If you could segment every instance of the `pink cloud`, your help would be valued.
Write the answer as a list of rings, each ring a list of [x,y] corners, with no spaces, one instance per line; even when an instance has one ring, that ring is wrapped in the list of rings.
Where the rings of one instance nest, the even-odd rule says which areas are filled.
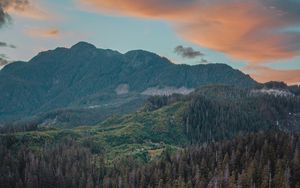
[[[56,28],[30,28],[25,31],[29,36],[33,37],[46,38],[50,38],[54,39],[59,37],[60,35],[60,31]]]
[[[263,82],[271,80],[283,80],[289,83],[299,82],[300,70],[276,70],[263,67],[263,64],[269,61],[292,58],[300,55],[300,32],[292,31],[287,30],[300,24],[300,2],[292,0],[242,0],[171,0],[108,0],[80,0],[81,4],[93,11],[114,15],[121,15],[162,20],[172,24],[178,34],[187,40],[201,46],[224,53],[233,58],[249,62],[253,72],[251,75],[259,81]]]
[[[44,8],[37,0],[0,0],[0,5],[4,12],[8,14],[9,15],[14,15],[28,18],[38,20],[46,20],[51,18],[54,17],[53,15],[49,13],[49,11]]]
[[[283,2],[280,0],[247,0],[243,1],[233,0],[229,0],[225,1],[221,0],[188,0],[184,1],[180,0],[154,0],[150,1],[146,0],[80,0],[84,5],[89,7],[94,10],[97,9],[102,12],[109,14],[123,15],[162,20],[172,23],[177,32],[186,39],[198,45],[225,53],[234,58],[244,60],[258,64],[266,61],[290,58],[300,55],[300,33],[283,31],[300,23],[300,2],[289,0]]]

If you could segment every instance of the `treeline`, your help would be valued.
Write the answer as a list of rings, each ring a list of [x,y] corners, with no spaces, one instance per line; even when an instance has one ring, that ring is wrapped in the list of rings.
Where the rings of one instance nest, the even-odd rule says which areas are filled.
[[[14,136],[1,137],[0,152],[0,187],[6,188],[15,187],[30,187],[34,188],[39,187],[47,188],[60,187],[100,187],[101,179],[105,173],[104,168],[104,161],[102,156],[93,156],[89,149],[85,148],[71,140],[65,140],[61,144],[53,145],[46,145],[40,150],[35,151],[24,145],[17,149],[13,148],[15,140]]]
[[[40,126],[39,128],[40,121],[36,119],[32,119],[32,120],[25,121],[27,120],[22,121],[22,120],[20,121],[4,123],[1,125],[0,123],[0,133],[2,134],[6,134],[20,132],[35,131],[39,130]]]
[[[201,88],[195,92],[187,96],[176,95],[157,97],[151,97],[146,103],[145,108],[148,111],[152,111],[167,105],[171,105],[177,102],[181,102],[185,107],[179,115],[182,121],[181,121],[183,132],[193,145],[205,142],[213,142],[225,139],[230,139],[237,135],[269,130],[278,130],[288,132],[292,132],[300,128],[297,128],[296,124],[300,124],[300,122],[290,122],[293,121],[297,121],[297,117],[300,113],[300,96],[278,96],[261,93],[259,94],[254,94],[249,90],[226,86],[210,86]],[[278,83],[269,83],[271,86]]]
[[[174,95],[166,96],[153,96],[149,97],[145,103],[143,109],[141,110],[148,112],[156,110],[160,108],[174,103],[179,101],[186,100],[186,97],[184,95],[176,94],[172,94]]]
[[[290,86],[289,89],[293,94],[294,92],[294,94],[299,96],[300,94],[300,85],[293,85],[295,86]]]
[[[192,147],[171,155],[167,150],[163,155],[161,160],[153,162],[149,164],[139,165],[131,158],[120,161],[112,165],[107,165],[103,157],[92,155],[89,150],[79,145],[73,141],[66,141],[62,144],[51,146],[45,145],[43,149],[38,151],[33,151],[24,146],[19,150],[14,151],[13,144],[13,138],[6,137],[1,139],[0,152],[0,187],[95,187],[112,188],[116,187],[123,188],[131,187],[142,188],[155,187],[170,188],[177,187],[179,188],[190,187],[204,188],[209,187],[231,187],[292,188],[300,188],[300,136],[297,134],[275,133],[259,133],[237,138],[231,141],[227,141],[206,145]]]
[[[213,141],[222,138],[231,138],[231,136],[241,131],[245,132],[277,128],[286,129],[283,127],[290,127],[285,125],[286,120],[291,118],[290,114],[300,113],[300,96],[276,96],[264,94],[251,94],[251,90],[227,86],[209,86],[201,88],[187,96],[176,94],[169,96],[153,96],[148,99],[141,110],[144,112],[151,112],[163,107],[179,102],[183,105],[188,104],[183,114],[181,114],[183,127],[188,136],[193,138],[194,142],[197,136],[199,141]],[[46,128],[59,127],[69,127],[87,124],[96,124],[98,118],[105,119],[106,115],[105,109],[101,111],[93,110],[70,110],[65,109],[43,114],[32,119],[7,123],[0,127],[0,133],[11,133],[42,130]],[[287,87],[284,83],[271,82],[264,85],[271,88]],[[200,133],[207,136],[195,135],[190,135],[195,133],[196,134]],[[214,131],[218,133],[214,137]]]
[[[270,134],[256,134],[238,138],[233,141],[222,142],[200,147],[193,147],[178,153],[172,156],[165,154],[164,159],[155,163],[128,171],[121,172],[119,176],[115,174],[109,174],[104,177],[105,181],[104,187],[176,187],[180,188],[189,187],[205,188],[210,187],[259,187],[266,188],[270,187],[275,188],[300,187],[300,144],[299,135],[289,135],[281,133],[274,133]]]
[[[277,97],[269,95],[253,96],[245,96],[241,99],[235,98],[234,100],[230,100],[230,96],[222,98],[211,98],[204,95],[200,95],[192,98],[190,102],[189,100],[188,106],[183,116],[185,132],[192,144],[198,143],[218,141],[224,139],[233,138],[235,135],[268,130],[277,130],[292,131],[293,127],[289,126],[287,120],[291,119],[295,114],[300,112],[300,97]]]
[[[288,86],[286,83],[282,82],[274,81],[269,81],[271,82],[267,82],[263,84],[259,84],[256,88],[261,89],[263,88],[268,89],[276,89],[288,91],[294,94],[295,95],[300,95],[300,87],[299,83],[298,85],[292,85]]]

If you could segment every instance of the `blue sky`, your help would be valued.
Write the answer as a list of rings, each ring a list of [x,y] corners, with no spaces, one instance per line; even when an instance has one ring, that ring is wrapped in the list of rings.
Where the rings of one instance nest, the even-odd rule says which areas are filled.
[[[95,10],[81,4],[80,0],[42,0],[30,2],[30,6],[41,11],[37,13],[27,10],[26,7],[22,10],[8,10],[13,22],[4,24],[0,30],[0,41],[15,45],[17,48],[0,48],[0,54],[5,54],[10,61],[17,60],[22,60],[27,61],[41,51],[49,49],[53,49],[59,46],[69,47],[80,41],[86,41],[91,43],[100,48],[107,48],[117,50],[123,53],[136,49],[142,49],[154,52],[160,55],[168,58],[175,63],[196,64],[201,63],[201,59],[205,59],[210,63],[225,63],[231,66],[242,70],[247,73],[251,71],[246,67],[252,66],[255,73],[267,74],[261,70],[267,70],[255,67],[263,66],[268,69],[272,75],[277,75],[283,78],[277,78],[292,83],[300,81],[300,74],[297,78],[297,72],[300,68],[300,57],[296,54],[291,57],[287,57],[275,59],[267,59],[262,63],[252,63],[253,60],[245,58],[249,54],[238,56],[241,54],[235,54],[230,51],[217,48],[206,43],[201,44],[201,40],[194,36],[195,32],[191,31],[194,38],[188,36],[179,32],[176,28],[178,23],[169,19],[164,13],[161,17],[167,17],[166,19],[160,19],[160,17],[150,16],[140,16],[140,12],[137,16],[131,14],[135,9],[127,9],[120,14],[108,13],[96,7],[104,0],[99,0],[95,5]],[[189,58],[184,58],[173,52],[174,48],[179,45],[186,47],[192,47],[194,51],[199,51],[205,55],[203,57]],[[294,78],[283,76],[285,70],[287,75],[291,69],[293,72]],[[274,80],[276,77],[265,78],[256,76],[263,81]],[[298,32],[298,23],[293,25],[296,32]],[[28,15],[19,13],[21,11],[29,11]],[[43,18],[36,18],[40,14],[44,14]],[[199,33],[199,38],[201,38],[202,28]],[[93,3],[98,0],[87,0]],[[218,34],[222,35],[221,29]]]

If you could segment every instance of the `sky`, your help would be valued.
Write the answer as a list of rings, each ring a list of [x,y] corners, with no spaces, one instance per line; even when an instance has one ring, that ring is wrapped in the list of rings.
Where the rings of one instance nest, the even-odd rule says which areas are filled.
[[[300,0],[167,0],[36,0],[0,0],[0,66],[18,60],[27,61],[42,51],[59,47],[70,47],[80,41],[90,42],[99,48],[114,49],[124,53],[131,50],[140,49],[151,51],[168,58],[175,64],[190,64],[225,63],[244,72],[260,82],[265,82],[273,80],[284,81],[289,84],[300,84]]]

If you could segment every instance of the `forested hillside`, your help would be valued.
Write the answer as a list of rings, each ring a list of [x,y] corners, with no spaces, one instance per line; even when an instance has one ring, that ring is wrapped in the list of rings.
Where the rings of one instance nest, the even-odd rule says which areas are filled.
[[[170,154],[169,150],[164,151],[160,160],[151,162],[148,164],[139,164],[136,160],[131,157],[126,158],[112,165],[108,165],[102,155],[93,155],[90,150],[70,140],[63,143],[50,146],[45,144],[38,153],[25,146],[21,147],[18,151],[15,151],[12,145],[14,141],[12,137],[1,139],[0,148],[0,187],[88,187],[86,188],[99,187],[109,188],[114,187],[134,187],[138,188],[159,187],[163,188],[168,187],[176,187],[180,188],[189,187],[205,188],[208,187],[259,187],[266,188],[270,187],[279,188],[296,188],[300,186],[300,139],[299,134],[273,133],[259,133],[240,137],[233,140],[210,144],[191,147]]]
[[[262,93],[249,89],[243,89],[227,86],[206,86],[186,96],[182,95],[176,95],[160,97],[153,97],[149,98],[142,109],[134,113],[123,116],[113,116],[102,122],[92,126],[85,125],[77,127],[67,127],[53,126],[50,124],[21,124],[21,126],[9,126],[1,128],[2,136],[12,134],[14,142],[11,144],[18,149],[23,145],[38,149],[42,147],[46,144],[56,144],[67,138],[75,139],[77,142],[90,148],[94,154],[103,153],[108,161],[114,162],[126,156],[131,156],[142,162],[146,162],[156,159],[167,147],[176,150],[189,146],[231,139],[236,136],[263,131],[280,131],[289,133],[300,131],[300,97],[291,95],[285,96]]]

